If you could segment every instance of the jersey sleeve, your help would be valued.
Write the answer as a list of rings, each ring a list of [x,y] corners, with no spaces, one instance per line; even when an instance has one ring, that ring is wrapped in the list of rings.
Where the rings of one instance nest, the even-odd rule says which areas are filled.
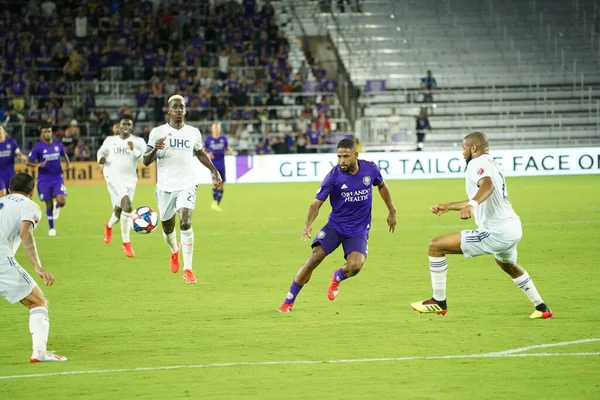
[[[66,154],[64,146],[62,142],[58,142],[59,148],[60,149],[59,153],[61,156],[65,156]]]
[[[39,222],[41,218],[41,210],[39,206],[32,201],[28,203],[22,208],[21,213],[21,222],[26,221],[32,222],[35,228]]]
[[[384,180],[380,170],[377,166],[378,165],[373,164],[373,171],[372,182],[373,186],[379,186]]]
[[[154,148],[154,145],[158,139],[157,137],[158,135],[156,128],[153,128],[150,133],[149,136],[147,146],[147,148]]]
[[[139,153],[138,160],[141,159],[146,149],[146,143],[143,138],[139,137],[134,143],[134,149],[138,151]]]
[[[489,163],[485,163],[482,159],[476,158],[470,161],[469,166],[467,173],[467,178],[471,181],[476,184],[484,177],[491,177],[492,167]]]
[[[97,160],[99,163],[100,159],[104,156],[106,156],[109,154],[108,145],[109,138],[107,137],[100,148],[97,153]]]
[[[31,161],[37,161],[39,152],[38,151],[38,147],[36,144],[31,151],[28,156],[28,160]]]
[[[194,150],[197,151],[201,150],[203,147],[202,135],[199,129],[196,129],[197,133],[197,137],[196,141],[194,145]]]
[[[325,201],[330,194],[334,187],[333,176],[333,169],[324,179],[316,195],[316,199],[321,201]]]

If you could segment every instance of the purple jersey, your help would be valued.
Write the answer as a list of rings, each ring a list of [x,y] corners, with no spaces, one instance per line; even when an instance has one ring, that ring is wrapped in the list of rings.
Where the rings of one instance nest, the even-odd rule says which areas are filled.
[[[53,140],[51,144],[48,144],[43,141],[38,142],[34,147],[28,157],[29,160],[39,163],[46,161],[46,164],[38,169],[38,181],[47,180],[45,181],[62,180],[61,156],[65,156],[65,151],[61,142]]]
[[[4,189],[8,190],[8,184],[10,179],[15,173],[14,166],[14,162],[16,154],[18,147],[17,142],[12,138],[7,138],[2,142],[0,144],[0,190]]]
[[[379,185],[383,182],[383,178],[378,168],[374,163],[363,160],[358,160],[358,172],[354,174],[343,172],[339,166],[334,167],[324,179],[315,198],[324,202],[329,196],[332,210],[327,224],[343,236],[350,237],[367,234],[371,226],[371,218],[373,193],[372,188]]]
[[[205,144],[206,151],[213,154],[214,158],[211,160],[217,169],[224,169],[225,165],[225,153],[228,146],[228,141],[226,137],[220,135],[217,139],[211,136],[206,139]]]

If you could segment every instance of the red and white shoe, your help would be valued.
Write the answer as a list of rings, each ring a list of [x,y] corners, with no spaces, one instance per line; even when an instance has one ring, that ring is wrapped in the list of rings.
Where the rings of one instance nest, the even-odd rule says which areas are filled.
[[[184,274],[183,272],[185,282],[188,284],[196,284],[197,282],[192,270],[190,269],[184,269]]]
[[[292,311],[293,305],[294,304],[283,303],[279,309],[278,308],[278,312],[284,313],[288,313]]]
[[[131,258],[135,257],[135,254],[131,246],[131,243],[129,242],[125,243],[125,242],[122,244],[122,248],[126,256]]]
[[[177,252],[173,253],[171,253],[170,260],[170,265],[171,271],[176,274],[179,270],[180,266],[179,255],[180,250],[180,246],[178,243],[178,248]]]
[[[108,221],[105,222],[104,238],[104,242],[107,244],[111,243],[112,239],[112,227],[111,229],[108,225]]]
[[[67,361],[67,358],[64,356],[57,355],[50,351],[47,351],[43,353],[35,352],[30,359],[31,364],[32,363],[45,362],[60,362]]]
[[[341,283],[342,282],[338,282],[335,278],[335,270],[334,272],[334,276],[333,274],[332,279],[329,287],[327,293],[329,300],[333,301],[338,296],[339,292],[339,287]]]

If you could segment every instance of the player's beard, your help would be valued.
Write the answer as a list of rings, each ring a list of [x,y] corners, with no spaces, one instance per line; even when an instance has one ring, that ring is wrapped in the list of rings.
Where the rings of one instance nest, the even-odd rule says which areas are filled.
[[[468,165],[471,160],[473,159],[473,155],[471,151],[469,151],[469,155],[468,156],[465,160],[466,161],[466,165]]]
[[[345,172],[352,173],[356,170],[357,165],[356,161],[352,163],[348,165],[347,164],[347,168]]]

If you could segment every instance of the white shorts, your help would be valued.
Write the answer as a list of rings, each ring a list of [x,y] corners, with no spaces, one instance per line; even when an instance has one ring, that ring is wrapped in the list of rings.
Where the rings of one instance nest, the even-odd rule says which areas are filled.
[[[30,295],[37,284],[33,278],[23,269],[13,257],[5,257],[0,260],[0,295],[13,304],[18,302]]]
[[[128,196],[133,203],[133,199],[136,186],[136,183],[131,184],[119,183],[121,182],[108,181],[107,184],[108,189],[111,199],[112,204],[120,208],[123,197]]]
[[[194,209],[196,197],[197,185],[195,185],[183,190],[171,192],[162,191],[158,189],[156,191],[156,195],[158,206],[158,210],[161,222],[169,220],[182,208]]]
[[[488,254],[493,254],[495,258],[501,262],[514,264],[517,260],[517,245],[522,236],[522,229],[520,219],[515,219],[506,223],[499,229],[489,229],[467,230],[461,231],[461,249],[465,257],[468,258]]]

